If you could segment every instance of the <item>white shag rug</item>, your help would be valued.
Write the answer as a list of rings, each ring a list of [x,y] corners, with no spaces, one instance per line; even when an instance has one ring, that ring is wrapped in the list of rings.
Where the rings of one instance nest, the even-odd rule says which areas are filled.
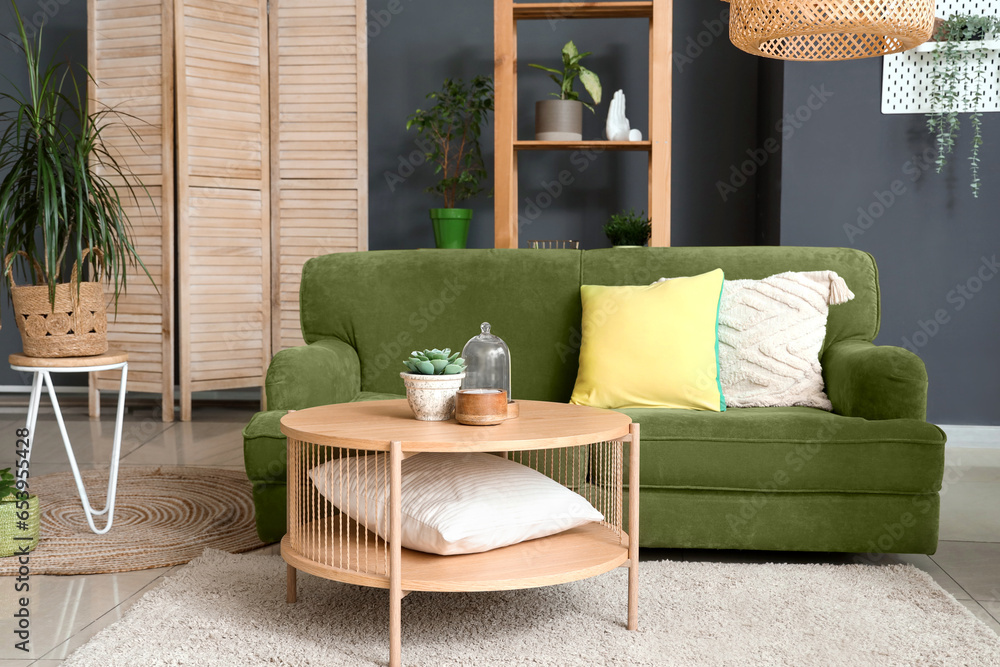
[[[403,600],[403,663],[408,666],[476,665],[627,666],[796,666],[1000,665],[1000,638],[921,571],[909,565],[734,564],[658,561],[642,563],[639,631],[626,631],[626,572],[623,568],[595,578],[554,587],[491,593],[414,593]],[[183,567],[136,603],[120,621],[102,631],[65,661],[64,666],[125,667],[167,665],[230,666],[283,665],[298,667],[384,665],[388,658],[388,592],[331,582],[299,573],[299,603],[285,604],[285,564],[278,556],[236,555],[208,549],[202,556]]]

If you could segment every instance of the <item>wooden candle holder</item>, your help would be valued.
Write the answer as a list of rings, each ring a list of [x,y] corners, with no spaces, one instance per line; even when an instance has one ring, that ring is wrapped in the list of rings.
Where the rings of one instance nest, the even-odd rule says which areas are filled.
[[[507,420],[509,415],[507,391],[498,389],[469,389],[458,391],[456,395],[456,404],[455,417],[459,423],[469,425],[495,425],[500,424]]]

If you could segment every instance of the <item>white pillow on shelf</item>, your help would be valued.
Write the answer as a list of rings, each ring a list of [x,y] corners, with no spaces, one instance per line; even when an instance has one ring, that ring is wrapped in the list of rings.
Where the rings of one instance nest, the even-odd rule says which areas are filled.
[[[420,453],[402,461],[402,544],[404,548],[443,555],[476,553],[551,535],[604,518],[585,498],[529,467],[486,453]],[[388,454],[370,454],[333,460],[309,470],[309,476],[319,493],[348,516],[384,539],[388,520]]]

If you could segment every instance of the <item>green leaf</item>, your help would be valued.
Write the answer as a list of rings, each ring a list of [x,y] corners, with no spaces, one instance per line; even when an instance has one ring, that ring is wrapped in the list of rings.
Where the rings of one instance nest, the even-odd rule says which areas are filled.
[[[529,68],[530,67],[559,75],[563,75],[563,71],[551,68],[536,64],[529,64]]]
[[[592,98],[595,104],[600,104],[602,97],[602,89],[600,81],[598,77],[595,73],[588,69],[581,67],[579,76],[582,84]]]
[[[564,45],[562,52],[564,59],[571,59],[580,55],[577,48],[573,41],[571,40]]]

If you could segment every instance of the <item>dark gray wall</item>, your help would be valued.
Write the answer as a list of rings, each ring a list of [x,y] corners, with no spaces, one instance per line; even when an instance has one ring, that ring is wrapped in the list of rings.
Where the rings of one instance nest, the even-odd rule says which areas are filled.
[[[44,0],[40,2],[21,0],[18,5],[30,36],[41,27],[43,36],[43,59],[52,56],[66,59],[82,65],[86,65],[87,19],[87,0]],[[8,1],[0,0],[0,62],[4,79],[0,77],[0,93],[15,94],[15,89],[26,91],[26,73],[23,55],[20,49],[12,44],[12,39],[19,43],[13,11]],[[30,375],[12,372],[6,362],[7,356],[11,353],[21,351],[22,347],[11,306],[4,287],[0,308],[0,385],[30,385]],[[85,384],[86,380],[81,376],[55,377],[58,384]],[[0,108],[9,109],[9,103],[0,100]]]
[[[467,77],[493,73],[493,19],[491,2],[396,0],[369,0],[370,159],[371,163],[370,245],[372,249],[427,247],[434,244],[426,209],[440,204],[423,189],[433,182],[433,169],[427,165],[411,168],[419,160],[414,133],[405,132],[405,120],[446,77]],[[757,60],[734,49],[727,40],[726,3],[685,0],[675,2],[675,51],[673,110],[673,238],[676,245],[752,244],[755,240],[756,194],[754,180],[723,201],[715,185],[757,140]],[[609,245],[601,230],[609,215],[623,208],[647,208],[646,154],[605,153],[591,159],[581,154],[554,152],[520,155],[519,210],[521,246],[529,239],[578,239],[586,249]],[[556,66],[562,45],[571,38],[581,50],[594,52],[585,63],[600,75],[605,95],[595,115],[585,111],[584,137],[601,139],[610,96],[619,88],[625,90],[629,120],[648,137],[648,23],[644,20],[558,20],[519,23],[519,137],[533,138],[534,101],[546,98],[555,85],[542,73],[527,67],[528,62]],[[493,247],[493,201],[482,195],[469,203],[475,211],[469,247]],[[550,203],[551,182],[565,169],[574,181]],[[482,138],[488,164],[492,165],[492,125]],[[407,177],[402,185],[386,174]]]
[[[991,150],[1000,142],[1000,121],[995,114],[985,117],[984,187],[979,201],[968,194],[967,143],[960,144],[953,168],[941,176],[912,161],[931,146],[920,117],[880,115],[881,59],[825,64],[773,64],[745,55],[729,44],[724,27],[726,3],[676,0],[673,118],[673,237],[676,245],[777,243],[858,247],[873,253],[880,265],[884,310],[880,343],[914,345],[927,363],[931,378],[930,417],[944,423],[1000,423],[1000,387],[993,350],[1000,317],[1000,279],[977,283],[985,258],[1000,254],[1000,156]],[[492,3],[454,0],[369,0],[371,209],[370,237],[372,249],[424,247],[434,243],[426,212],[437,200],[422,191],[433,179],[428,166],[407,167],[416,137],[404,129],[406,118],[444,78],[492,74]],[[569,153],[539,153],[522,158],[520,185],[522,238],[579,238],[588,249],[607,245],[600,228],[608,215],[622,207],[646,207],[645,157],[638,154],[602,154],[582,171]],[[594,54],[588,63],[603,79],[606,101],[617,87],[626,90],[632,123],[647,133],[647,34],[643,20],[521,23],[520,136],[532,136],[533,101],[547,96],[549,80],[525,67],[528,62],[555,63],[560,46],[570,38]],[[21,1],[22,12],[32,26],[45,25],[47,47],[81,64],[86,61],[86,0]],[[575,182],[534,220],[527,220],[525,199],[538,202],[546,184],[563,169],[570,170]],[[477,210],[469,245],[492,246],[492,201],[482,195],[470,203]],[[903,193],[859,235],[843,226],[858,223],[858,207],[878,209],[878,193],[890,191],[895,180]],[[21,349],[9,305],[3,298],[0,356]],[[3,72],[15,85],[23,86],[22,60],[3,43]],[[586,137],[601,137],[607,101],[585,119]],[[0,384],[23,384],[26,380],[0,364]],[[9,8],[0,5],[0,33],[14,30]],[[390,190],[385,173],[406,174],[405,182]],[[492,131],[483,136],[488,166],[492,164]],[[811,89],[824,87],[834,95],[822,102]],[[11,92],[11,84],[0,80],[0,91]]]
[[[882,291],[882,328],[877,343],[912,346],[926,362],[930,379],[929,418],[940,423],[1000,424],[1000,379],[996,352],[1000,314],[1000,281],[994,259],[1000,254],[1000,116],[985,114],[982,171],[983,186],[979,199],[970,196],[968,163],[969,125],[963,120],[963,137],[949,166],[942,175],[927,167],[932,145],[921,115],[881,115],[881,58],[838,63],[786,64],[784,76],[784,113],[799,114],[801,126],[784,142],[781,195],[781,240],[784,245],[850,246],[871,252],[878,261]],[[834,93],[818,110],[804,111],[814,88]]]

